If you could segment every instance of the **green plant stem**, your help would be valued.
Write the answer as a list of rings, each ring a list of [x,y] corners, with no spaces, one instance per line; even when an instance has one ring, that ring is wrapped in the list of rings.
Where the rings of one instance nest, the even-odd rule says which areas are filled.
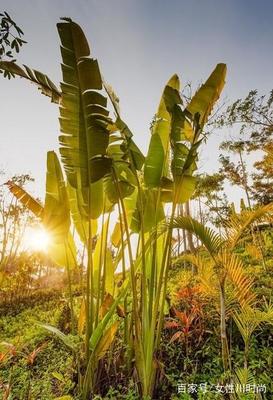
[[[105,233],[104,219],[105,217],[105,205],[103,208],[102,221],[101,238],[101,242],[99,258],[98,272],[97,281],[97,298],[95,314],[95,325],[94,329],[97,325],[99,320],[100,298],[101,299],[100,295],[104,296],[100,292],[102,288],[101,285],[101,278],[104,262],[106,260],[102,260],[103,253],[105,255],[104,243],[104,239],[106,243],[107,241],[107,232]],[[97,242],[96,247],[98,244]],[[102,300],[100,301],[103,301],[103,297]],[[105,236],[106,233],[106,238]]]
[[[228,369],[232,370],[231,369],[229,354],[228,343],[226,329],[226,315],[225,296],[225,277],[221,279],[220,280],[219,284],[220,306],[220,331],[221,337],[222,355],[222,359],[224,371],[228,371]]]
[[[124,302],[123,303],[125,316],[124,321],[124,339],[126,350],[126,357],[128,372],[131,363],[130,362],[128,354],[129,354],[129,348],[128,350],[129,342],[129,326],[128,322],[127,305],[127,294],[124,298]],[[124,233],[122,217],[122,213],[121,209],[120,202],[118,202],[118,208],[120,224],[121,238],[121,242],[122,262],[122,272],[123,282],[125,281],[126,277],[125,255],[125,250],[123,238],[124,238]]]
[[[69,249],[68,240],[66,239],[65,238],[64,242],[66,257],[66,261],[67,267],[66,267],[68,279],[68,284],[69,298],[70,306],[71,324],[71,331],[73,335],[75,332],[75,319],[74,308],[72,290],[71,273],[70,269],[69,260],[67,252]]]
[[[90,337],[92,333],[93,329],[93,318],[94,314],[93,305],[93,273],[92,250],[92,235],[91,218],[89,218],[88,227],[88,235],[87,258],[88,256],[87,263],[86,286],[86,365],[88,365],[89,355],[90,355],[89,344]]]
[[[116,173],[114,167],[113,169],[113,173],[118,193],[119,197],[120,204],[124,219],[124,226],[127,239],[128,252],[130,265],[130,274],[132,291],[133,297],[132,295],[133,307],[133,313],[135,321],[135,331],[136,339],[139,339],[140,333],[139,320],[138,309],[137,292],[136,283],[137,285],[136,278],[132,250],[128,223],[126,211],[119,184]]]

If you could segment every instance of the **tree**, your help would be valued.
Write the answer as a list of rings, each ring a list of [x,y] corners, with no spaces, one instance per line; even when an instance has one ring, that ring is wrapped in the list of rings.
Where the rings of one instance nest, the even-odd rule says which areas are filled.
[[[265,154],[261,160],[254,163],[254,167],[255,167],[257,171],[252,173],[253,183],[251,189],[252,196],[255,201],[260,204],[268,204],[273,201],[273,142],[269,142],[264,145],[263,150]]]
[[[221,226],[223,226],[224,221],[227,219],[230,212],[230,207],[229,207],[226,195],[224,193],[224,182],[225,176],[219,172],[218,172],[211,175],[207,174],[202,174],[197,177],[197,184],[195,194],[195,198],[198,203],[199,213],[199,219],[202,224],[209,222],[216,226],[221,230]]]
[[[232,184],[241,187],[245,192],[249,209],[256,205],[251,203],[268,204],[272,198],[272,167],[271,169],[272,155],[273,111],[273,90],[266,97],[265,95],[259,96],[257,90],[251,90],[244,100],[239,99],[229,106],[223,114],[216,119],[216,126],[221,127],[227,126],[235,128],[238,124],[240,128],[238,137],[222,143],[220,148],[227,151],[233,155],[238,157],[238,161],[231,161],[229,156],[220,155],[220,160],[222,167],[220,170]],[[248,171],[245,158],[248,154],[257,151],[266,152],[261,161],[255,162],[253,166],[257,171],[250,174]],[[252,229],[253,239],[262,254],[263,264],[266,269],[266,266],[263,251],[262,237],[258,229],[257,235]]]
[[[214,126],[223,128],[226,127],[233,127],[236,133],[237,125],[239,128],[239,133],[230,140],[222,143],[221,148],[231,153],[238,156],[238,161],[234,162],[227,156],[220,155],[220,161],[222,165],[222,170],[228,180],[233,184],[240,186],[245,192],[249,208],[252,200],[261,204],[266,204],[272,197],[272,189],[273,183],[270,162],[270,155],[273,141],[272,137],[273,131],[273,90],[267,95],[259,95],[257,90],[253,90],[243,99],[238,99],[225,110],[214,122]],[[248,154],[256,151],[265,152],[265,154],[261,160],[254,163],[253,168],[258,169],[250,174],[247,169],[245,160]]]
[[[223,142],[219,148],[225,150],[234,155],[237,155],[239,159],[236,164],[230,160],[230,157],[221,154],[219,159],[222,166],[219,171],[225,178],[229,180],[232,185],[236,185],[240,187],[244,190],[247,200],[248,205],[251,209],[251,198],[250,191],[251,191],[249,179],[245,161],[243,159],[243,155],[245,151],[246,147],[246,142],[241,140],[235,141],[230,140],[230,141]]]
[[[230,127],[239,126],[240,130],[240,137],[244,139],[247,151],[262,150],[263,146],[272,140],[273,128],[273,90],[267,95],[259,95],[257,90],[251,90],[245,98],[237,100],[229,106],[227,108],[222,114],[217,117],[214,123],[215,127],[223,127],[228,126]]]
[[[30,212],[27,206],[23,204],[15,197],[11,196],[5,185],[0,185],[0,270],[1,292],[14,299],[15,296],[19,296],[33,287],[36,282],[37,274],[41,275],[43,266],[49,265],[41,254],[33,254],[24,248],[24,241],[27,228],[36,226],[38,221]],[[30,175],[26,174],[15,175],[9,180],[10,184],[24,186],[35,180]],[[1,176],[3,180],[5,176],[3,172]]]
[[[22,37],[24,34],[20,27],[15,23],[7,12],[3,12],[5,13],[0,13],[0,62],[7,60],[14,63],[17,61],[14,57],[14,51],[19,54],[20,48],[27,42],[22,39]],[[3,73],[5,78],[6,77],[10,78],[15,76],[13,72],[6,70],[2,70],[0,66],[0,73]]]
[[[26,227],[33,223],[33,218],[28,209],[15,198],[12,199],[2,184],[0,192],[0,271],[5,269],[17,256],[21,246],[22,240]],[[18,184],[23,187],[28,183],[35,180],[28,174],[14,175],[11,180],[14,183]]]
[[[263,206],[255,210],[246,210],[239,215],[234,215],[228,226],[227,236],[223,238],[212,229],[202,224],[193,218],[180,216],[175,218],[172,223],[172,227],[189,230],[201,241],[207,254],[202,251],[196,254],[185,255],[181,258],[196,266],[197,274],[200,274],[201,281],[205,286],[207,291],[211,291],[218,299],[218,306],[220,317],[220,333],[221,337],[223,366],[225,371],[231,368],[231,362],[229,354],[229,348],[227,336],[227,325],[226,323],[228,311],[232,306],[234,312],[234,303],[238,302],[241,308],[253,305],[255,297],[251,291],[251,287],[253,283],[252,279],[247,278],[244,270],[244,266],[242,261],[234,251],[246,232],[258,221],[264,218],[269,221],[272,217],[272,203],[271,205]],[[227,289],[229,284],[232,284],[233,288],[231,292]]]

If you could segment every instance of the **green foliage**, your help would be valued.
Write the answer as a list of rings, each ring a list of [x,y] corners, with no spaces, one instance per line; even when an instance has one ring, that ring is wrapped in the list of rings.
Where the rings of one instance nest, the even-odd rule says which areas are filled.
[[[52,391],[54,387],[51,373],[56,370],[69,377],[67,383],[56,387],[55,390],[70,390],[72,384],[71,377],[71,359],[66,350],[58,342],[54,341],[36,324],[37,320],[56,322],[58,318],[58,304],[59,300],[46,300],[46,297],[42,297],[41,305],[32,306],[30,301],[30,305],[24,310],[16,315],[8,315],[1,318],[0,342],[11,342],[15,347],[14,356],[8,357],[2,361],[1,370],[1,379],[3,384],[11,383],[11,399],[24,398],[29,389],[34,398],[40,397],[51,399],[55,397]],[[35,357],[33,366],[28,365],[28,356],[42,344],[46,347]],[[1,344],[0,352],[7,351]]]
[[[12,59],[9,63],[15,63],[14,55],[13,52],[19,53],[21,46],[26,43],[22,38],[24,34],[20,27],[15,23],[7,12],[3,12],[5,13],[0,13],[0,63],[4,58]],[[8,77],[10,79],[14,75],[10,72],[4,70],[4,77]],[[3,71],[0,64],[0,73],[3,73]]]
[[[131,346],[134,353],[137,373],[141,384],[139,392],[146,398],[152,395],[156,376],[155,355],[159,347],[164,315],[166,290],[171,253],[171,230],[149,238],[149,232],[157,229],[158,222],[166,219],[164,203],[171,202],[171,221],[174,216],[176,205],[188,201],[195,189],[195,179],[193,175],[197,167],[198,153],[202,140],[202,130],[224,86],[226,71],[225,64],[218,64],[208,79],[198,90],[186,108],[182,108],[182,101],[179,91],[179,78],[175,74],[165,87],[152,133],[148,157],[144,157],[132,140],[132,133],[120,117],[119,102],[111,87],[103,82],[97,60],[90,57],[89,46],[81,27],[67,17],[57,25],[61,42],[62,70],[63,81],[60,92],[45,75],[25,67],[27,73],[15,64],[5,64],[7,70],[13,68],[13,72],[38,84],[43,93],[51,97],[54,102],[60,102],[60,150],[62,162],[68,183],[64,182],[61,166],[54,152],[48,152],[45,206],[41,206],[24,191],[9,184],[16,197],[36,213],[51,235],[52,241],[49,247],[49,253],[56,263],[66,267],[68,275],[72,331],[74,332],[74,316],[71,286],[71,270],[77,264],[75,247],[70,232],[70,206],[75,226],[87,250],[87,262],[86,281],[83,294],[85,299],[85,349],[82,339],[78,357],[78,364],[85,350],[84,368],[79,364],[79,390],[85,400],[95,391],[100,368],[99,361],[106,356],[114,341],[119,324],[114,315],[122,299],[126,311],[128,305],[126,297],[129,287],[132,291],[131,316],[119,309],[118,316],[126,319],[125,342]],[[119,216],[118,226],[120,230],[119,256],[114,259],[107,242],[109,231],[110,212],[116,203]],[[42,326],[59,337],[74,353],[78,352],[67,335],[47,323]],[[123,266],[123,285],[119,289],[114,286],[114,272],[120,260]],[[104,95],[104,88],[117,114],[117,118],[114,123],[107,109],[107,99]],[[93,244],[95,222],[101,215],[103,219],[101,233]],[[137,232],[139,239],[138,248],[134,259],[131,232]],[[129,279],[125,279],[125,258],[127,249],[130,263]],[[126,363],[132,364],[132,351]]]
[[[237,215],[230,206],[217,234],[212,228],[189,216],[176,216],[177,207],[191,199],[196,189],[196,174],[199,150],[204,138],[203,129],[224,86],[226,66],[220,63],[184,107],[178,75],[173,75],[165,87],[152,127],[148,153],[145,158],[132,139],[133,134],[121,118],[118,98],[111,87],[103,81],[97,60],[91,58],[89,46],[81,27],[66,17],[57,26],[61,42],[62,80],[59,90],[47,76],[27,67],[22,68],[7,61],[1,61],[1,67],[33,82],[60,107],[60,148],[62,167],[54,151],[48,153],[46,191],[44,207],[18,185],[8,183],[13,194],[38,217],[51,234],[53,241],[48,251],[58,264],[66,267],[70,301],[64,306],[57,303],[48,313],[37,308],[39,323],[25,311],[13,317],[15,328],[4,328],[12,343],[3,345],[9,348],[7,362],[16,386],[15,396],[55,398],[118,398],[191,398],[187,395],[176,396],[176,384],[182,380],[188,383],[218,383],[246,379],[255,369],[262,372],[264,381],[269,382],[265,369],[271,364],[267,353],[254,362],[253,348],[258,347],[254,333],[272,319],[272,310],[261,311],[261,293],[253,293],[253,288],[260,283],[260,270],[253,280],[247,270],[251,260],[270,268],[270,262],[258,254],[254,232],[261,221],[269,223],[272,213],[272,205],[251,209],[250,197],[247,208],[243,203],[241,213]],[[201,246],[190,253],[179,254],[176,260],[172,260],[172,244],[174,228],[195,235]],[[74,241],[70,232],[71,221],[88,255],[82,255],[81,298],[73,297],[71,274],[77,267],[78,260]],[[195,194],[216,202],[222,197],[217,193],[223,189],[223,175],[204,178]],[[243,160],[238,168],[223,158],[224,165],[229,167],[229,178],[243,187],[248,198],[250,189]],[[54,346],[57,342],[68,347],[68,358],[57,371],[50,362],[55,360]],[[239,141],[223,145],[241,158],[245,144]],[[26,353],[22,344],[16,358],[12,353],[21,335],[32,345]],[[178,284],[174,272],[170,284],[169,277],[174,264],[179,270],[180,291],[172,293]],[[44,373],[39,391],[36,384],[40,372],[39,365]],[[45,368],[44,360],[49,354],[47,349],[52,350],[52,359]],[[115,215],[115,233],[110,232],[110,220]],[[108,98],[116,114],[114,118],[107,108]],[[117,281],[114,274],[120,264],[122,270]],[[20,332],[23,317],[30,323]],[[211,185],[215,193],[212,197],[206,188]],[[243,363],[248,376],[239,373]],[[165,203],[170,203],[170,216],[166,211]],[[134,245],[133,236],[136,232],[138,244]],[[5,367],[5,384],[9,380]],[[7,320],[13,318],[7,314],[2,320]],[[196,397],[204,398],[200,391]],[[209,394],[205,398],[218,398]],[[267,236],[269,249],[272,244]]]
[[[39,202],[31,196],[20,186],[11,180],[5,183],[8,187],[11,193],[27,208],[37,217],[41,217],[43,213],[43,208]]]
[[[241,135],[246,137],[245,143],[249,150],[255,150],[261,148],[272,136],[273,114],[273,94],[272,89],[267,96],[265,95],[259,95],[257,90],[251,90],[244,99],[239,99],[227,107],[227,109],[217,118],[216,123],[220,126],[233,126],[236,124],[240,124]]]
[[[243,122],[241,132],[249,137],[222,143],[222,149],[240,160],[237,164],[229,157],[221,157],[223,169],[211,176],[196,177],[199,150],[205,138],[204,128],[225,84],[226,65],[218,64],[207,80],[185,104],[178,76],[174,74],[165,86],[151,129],[151,135],[147,157],[143,155],[133,140],[133,134],[121,116],[118,97],[110,86],[103,81],[97,60],[91,56],[88,43],[80,26],[66,17],[57,26],[61,43],[62,79],[59,89],[44,73],[2,58],[13,57],[7,47],[20,51],[22,32],[6,13],[1,15],[0,67],[6,76],[20,76],[36,84],[41,91],[60,107],[60,142],[61,165],[55,152],[48,152],[45,206],[28,194],[22,186],[28,178],[10,180],[6,183],[14,197],[33,213],[52,235],[48,253],[67,274],[68,299],[62,299],[63,291],[51,293],[42,292],[26,297],[14,297],[0,305],[1,321],[0,361],[4,364],[0,383],[7,398],[68,400],[107,399],[216,399],[222,397],[214,393],[177,394],[177,383],[198,384],[205,382],[210,384],[258,382],[269,385],[272,380],[272,335],[269,330],[272,319],[272,239],[271,235],[272,205],[264,195],[266,187],[257,176],[253,186],[242,155],[264,145],[265,156],[257,168],[266,180],[272,176],[272,92],[267,100],[253,91],[243,100],[235,102],[218,121],[218,125],[234,125],[240,118]],[[240,214],[223,197],[224,178],[244,189],[248,202],[247,207],[242,200]],[[16,259],[17,279],[11,293],[24,286],[25,278],[34,272],[35,259],[22,256]],[[197,245],[173,258],[174,230],[196,236]],[[207,226],[201,208],[201,199],[205,199],[209,210],[216,213],[218,232],[211,225]],[[200,219],[191,218],[188,201],[194,197],[199,199]],[[20,213],[17,207],[2,211],[3,217],[14,215],[14,222]],[[73,274],[80,278],[80,293],[72,291]],[[1,263],[5,275],[9,274],[7,258],[3,249]],[[266,205],[259,207],[252,205],[256,192]],[[186,214],[175,215],[183,203],[187,203]],[[10,42],[9,36],[13,28],[20,35]],[[34,280],[30,280],[27,287],[32,294]],[[109,99],[115,114],[107,111]],[[250,130],[259,125],[258,133]],[[111,233],[112,221],[116,226]],[[114,275],[120,266],[121,273]],[[16,276],[10,273],[10,281]]]
[[[14,61],[0,61],[0,73],[3,69],[5,75],[9,77],[14,76],[12,77],[18,76],[24,78],[33,83],[37,86],[41,93],[51,98],[52,103],[59,103],[60,99],[60,93],[54,83],[50,80],[46,74],[41,73],[41,72],[24,65],[25,66],[21,67],[15,63],[15,59]]]
[[[223,244],[221,237],[217,234],[210,228],[206,227],[197,221],[189,217],[184,217],[180,216],[175,218],[172,224],[172,228],[184,229],[196,235],[201,241],[207,250],[212,256],[217,253]]]

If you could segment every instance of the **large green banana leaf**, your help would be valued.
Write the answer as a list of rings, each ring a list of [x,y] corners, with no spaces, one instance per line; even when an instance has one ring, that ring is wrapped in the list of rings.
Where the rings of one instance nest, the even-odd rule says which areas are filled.
[[[162,178],[161,183],[161,191],[160,193],[162,203],[166,203],[175,202],[181,204],[187,202],[192,196],[195,190],[196,185],[196,181],[195,177],[189,175],[185,175],[175,183],[171,180],[166,178]],[[176,200],[174,196],[175,191],[176,193]]]
[[[199,114],[199,124],[201,128],[203,128],[208,119],[209,115],[210,115],[214,105],[218,99],[221,93],[225,83],[226,72],[227,70],[226,64],[220,63],[222,64],[218,64],[207,80],[200,88],[195,94],[187,107],[187,111],[193,116],[197,113]]]
[[[218,99],[224,85],[226,72],[226,68],[225,64],[218,64],[206,82],[200,88],[193,97],[189,104],[183,112],[180,106],[179,101],[175,101],[176,94],[173,88],[169,88],[165,93],[165,100],[166,106],[171,115],[171,128],[170,137],[172,152],[172,161],[171,166],[173,178],[177,183],[177,178],[181,179],[182,176],[191,176],[196,169],[196,164],[198,157],[198,149],[202,141],[200,137],[202,130],[210,114],[215,103]]]
[[[64,243],[56,243],[53,241],[49,241],[48,247],[47,251],[49,256],[54,262],[56,264],[62,267],[65,267],[71,270],[75,268],[77,264],[76,255],[76,248],[75,243],[71,234],[69,233],[67,238]]]
[[[40,218],[45,228],[50,235],[50,239],[48,247],[48,254],[57,265],[73,268],[76,264],[76,249],[74,241],[69,231],[70,226],[69,205],[62,173],[58,159],[54,151],[48,152],[47,161],[46,197],[44,207],[28,193],[22,188],[11,181],[7,182],[8,187],[12,194],[37,217]]]
[[[109,97],[115,111],[117,118],[115,122],[115,125],[119,130],[122,136],[127,139],[128,143],[128,147],[130,150],[135,169],[140,170],[145,160],[144,156],[138,147],[134,142],[132,138],[133,134],[132,133],[124,121],[121,119],[119,103],[119,99],[111,86],[103,82],[103,85]]]
[[[130,196],[126,197],[125,198],[123,202],[124,202],[126,217],[128,225],[133,232],[139,232],[140,225],[139,221],[139,217],[136,210],[136,207],[138,199],[138,191],[135,187],[135,189]],[[125,240],[124,236],[122,238],[122,231],[125,236],[125,233],[124,220],[122,224],[122,230],[121,228],[121,224],[120,217],[115,226],[111,236],[111,242],[113,246],[117,247],[121,244],[121,239]]]
[[[95,219],[101,214],[103,205],[103,183],[101,179],[111,171],[111,161],[106,152],[109,141],[109,133],[108,126],[111,121],[108,117],[108,112],[106,108],[107,100],[101,93],[102,87],[102,80],[97,60],[90,58],[90,50],[82,29],[75,23],[69,20],[58,24],[58,30],[61,41],[62,67],[63,83],[61,84],[62,96],[60,111],[60,129],[63,134],[59,137],[62,160],[68,180],[71,186],[82,191],[83,200],[88,207],[90,216]]]
[[[54,151],[49,151],[47,154],[47,165],[46,188],[45,204],[42,222],[46,229],[50,233],[50,238],[48,250],[50,256],[58,265],[65,266],[71,269],[76,266],[76,247],[73,239],[70,233],[70,212],[69,201],[62,171],[57,155]]]
[[[81,240],[86,246],[88,242],[89,233],[89,229],[88,216],[85,212],[85,207],[82,207],[80,198],[81,192],[78,190],[74,188],[68,183],[67,184],[67,191],[70,204],[71,216],[76,230]],[[96,220],[92,221],[96,222]],[[86,217],[83,216],[86,215]]]
[[[141,157],[142,153],[138,153],[138,149],[135,145],[136,150],[132,150],[131,136],[127,137],[125,133],[120,130],[114,123],[111,127],[111,131],[108,149],[107,152],[113,162],[111,175],[104,176],[104,190],[108,200],[112,206],[122,199],[130,197],[138,185],[138,179],[136,170],[142,166]]]
[[[29,210],[38,218],[42,218],[42,217],[44,210],[43,206],[35,199],[30,195],[22,188],[18,185],[16,184],[12,181],[7,181],[5,184],[7,185],[11,193]]]
[[[126,141],[127,146],[130,153],[130,160],[133,164],[136,170],[141,170],[145,160],[145,156],[143,155],[141,151],[132,139],[133,135],[126,123],[121,119],[119,103],[119,99],[111,86],[103,82],[103,85],[109,97],[115,111],[117,117],[114,125],[115,125],[120,132],[122,136]]]
[[[9,61],[0,61],[0,69],[8,72],[15,76],[16,75],[24,78],[28,80],[38,86],[41,91],[41,93],[51,98],[51,101],[55,103],[59,103],[61,97],[61,93],[54,83],[49,79],[47,75],[44,74],[39,71],[32,69],[27,66],[23,65],[23,68],[13,62]]]
[[[162,176],[169,177],[169,164],[170,142],[171,117],[167,107],[166,100],[168,92],[172,94],[173,98],[171,98],[169,94],[170,101],[177,103],[181,103],[181,99],[179,93],[180,84],[178,76],[174,74],[168,82],[164,89],[162,96],[152,129],[152,134],[147,155],[144,166],[144,180],[147,187],[159,187]]]
[[[89,234],[89,228],[91,229],[91,236],[95,236],[97,232],[97,220],[95,219],[90,221],[92,227],[89,227],[89,221],[88,214],[86,213],[86,209],[83,203],[82,195],[80,190],[74,189],[68,182],[67,186],[67,190],[70,206],[70,210],[73,223],[78,234],[82,242],[87,246]]]
[[[54,239],[54,243],[63,242],[63,238],[67,236],[70,228],[70,213],[68,196],[60,164],[56,154],[53,150],[47,153],[47,164],[46,187],[46,192],[44,212],[42,221],[47,230]]]

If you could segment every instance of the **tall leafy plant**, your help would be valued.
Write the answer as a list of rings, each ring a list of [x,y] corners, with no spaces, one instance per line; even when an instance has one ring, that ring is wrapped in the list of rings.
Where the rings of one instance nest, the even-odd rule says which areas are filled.
[[[79,380],[82,398],[87,399],[90,393],[96,391],[96,378],[99,367],[99,360],[104,357],[114,339],[119,323],[115,311],[122,299],[124,308],[118,312],[124,319],[124,342],[127,348],[127,364],[129,374],[134,370],[134,359],[142,397],[152,396],[156,379],[158,351],[164,317],[165,302],[171,254],[172,229],[176,207],[189,200],[195,189],[194,173],[197,168],[198,152],[204,137],[203,128],[224,86],[226,68],[225,64],[218,64],[206,82],[199,88],[189,104],[185,108],[180,92],[180,83],[177,74],[171,77],[164,89],[153,125],[148,153],[145,158],[134,142],[132,133],[121,117],[118,99],[112,89],[102,79],[97,60],[91,57],[88,43],[81,28],[70,19],[66,18],[57,25],[61,42],[62,70],[62,81],[59,89],[43,74],[28,67],[22,68],[14,63],[2,62],[0,67],[32,81],[54,102],[59,104],[61,133],[59,137],[61,159],[66,177],[65,184],[55,155],[52,169],[48,165],[47,184],[47,195],[44,209],[25,193],[20,193],[20,188],[10,189],[42,217],[42,221],[56,233],[56,245],[61,236],[64,245],[74,253],[69,232],[70,218],[83,244],[87,249],[84,300],[79,322],[80,334],[84,333],[84,375]],[[111,238],[116,249],[114,257],[109,248],[110,234],[110,220],[113,216],[118,220]],[[118,289],[115,284],[114,273],[118,265],[122,266],[122,285]],[[171,229],[164,232],[159,228],[159,224],[169,218]],[[52,331],[68,343],[68,339],[51,327]],[[113,116],[107,109],[108,98],[112,104]],[[166,206],[170,204],[170,216],[166,211]],[[56,175],[52,181],[52,170]],[[137,246],[133,242],[136,234]],[[94,242],[95,233],[99,236]],[[70,345],[74,352],[76,346]]]

